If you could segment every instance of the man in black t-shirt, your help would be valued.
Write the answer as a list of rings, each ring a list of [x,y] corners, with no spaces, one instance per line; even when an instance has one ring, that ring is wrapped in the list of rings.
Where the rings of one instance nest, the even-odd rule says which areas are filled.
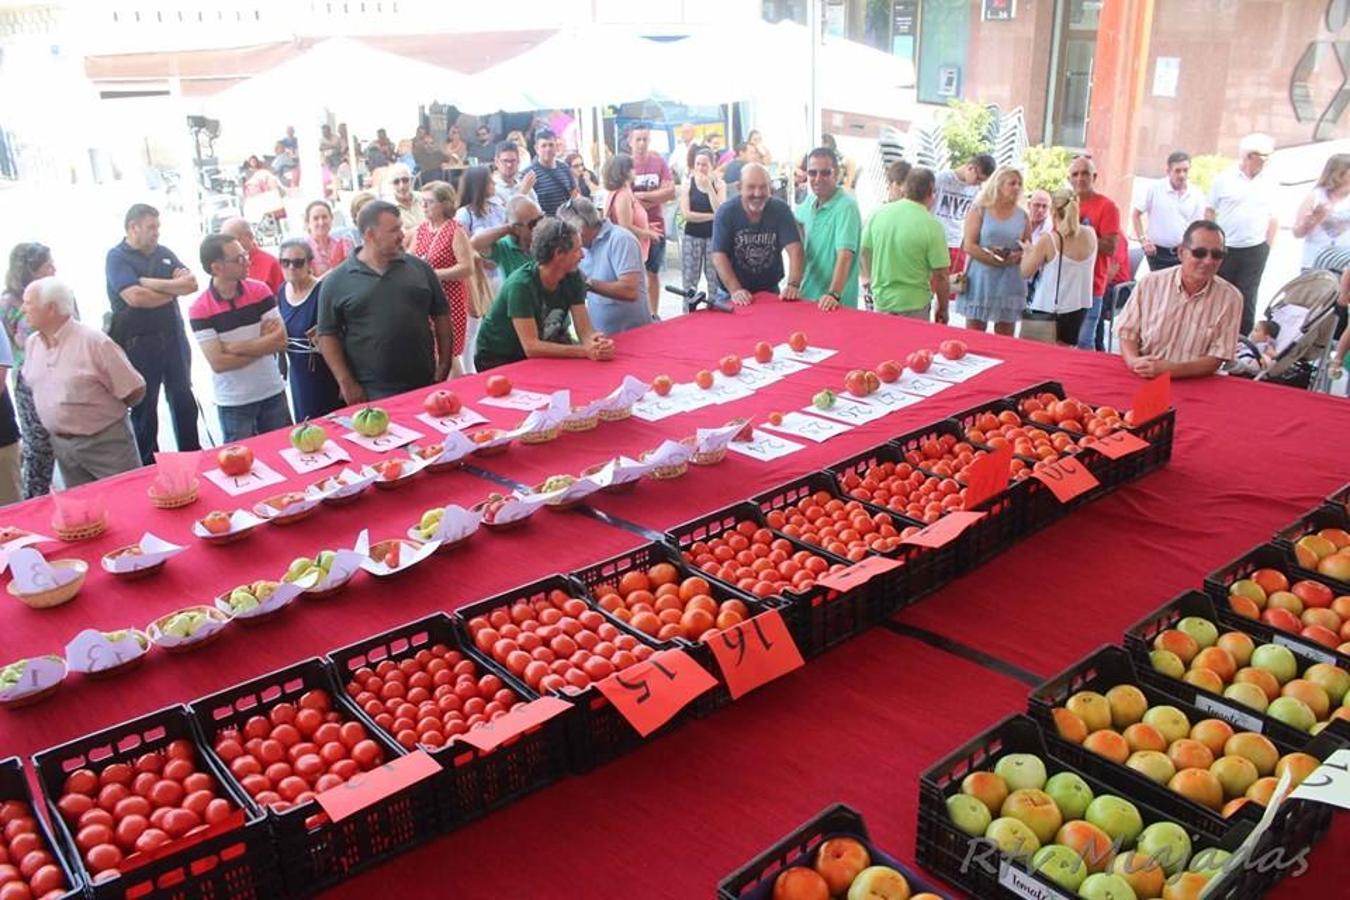
[[[753,293],[761,291],[779,293],[784,300],[800,300],[800,287],[804,266],[804,256],[798,227],[790,207],[781,200],[771,197],[768,171],[760,163],[749,163],[742,170],[740,198],[719,206],[714,218],[712,244],[714,266],[720,279],[737,305],[753,303]],[[789,259],[788,281],[780,293],[779,286],[784,274],[782,256],[785,249]]]
[[[535,150],[537,158],[528,171],[535,174],[536,179],[534,187],[540,208],[547,215],[555,215],[558,207],[571,198],[578,195],[578,189],[568,166],[557,163],[558,139],[552,130],[542,129],[535,134]]]

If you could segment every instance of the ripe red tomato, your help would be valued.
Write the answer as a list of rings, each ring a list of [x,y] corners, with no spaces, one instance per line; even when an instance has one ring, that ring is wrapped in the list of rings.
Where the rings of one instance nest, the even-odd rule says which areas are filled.
[[[495,397],[503,397],[509,394],[512,389],[512,383],[506,376],[500,375],[493,375],[488,377],[485,383],[485,391],[488,396]]]
[[[253,451],[249,447],[242,445],[229,445],[219,451],[217,457],[219,466],[223,474],[230,476],[238,476],[246,474],[251,470],[254,459]]]

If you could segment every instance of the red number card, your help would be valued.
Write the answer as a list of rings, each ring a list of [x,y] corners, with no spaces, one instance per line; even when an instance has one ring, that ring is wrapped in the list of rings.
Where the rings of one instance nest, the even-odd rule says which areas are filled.
[[[957,538],[972,524],[985,516],[985,512],[975,511],[952,511],[943,516],[936,522],[930,524],[914,534],[902,539],[902,543],[917,545],[933,549],[941,548]]]
[[[1099,486],[1099,481],[1075,456],[1067,456],[1043,466],[1038,466],[1032,471],[1032,476],[1048,487],[1060,503],[1065,503]]]
[[[1090,445],[1092,449],[1113,460],[1120,459],[1149,447],[1150,444],[1128,430],[1120,429],[1100,438]]]
[[[845,592],[863,585],[880,575],[903,565],[901,561],[879,556],[869,557],[835,573],[831,573],[817,580],[818,584],[833,590]]]
[[[433,775],[442,767],[423,750],[415,750],[405,756],[392,759],[370,771],[357,774],[343,784],[317,794],[315,798],[332,821],[336,822],[417,782]]]
[[[1138,427],[1152,420],[1165,412],[1171,404],[1170,395],[1170,373],[1165,373],[1144,383],[1135,393],[1132,403],[1133,424]]]
[[[494,721],[482,724],[456,737],[484,752],[491,751],[506,741],[571,709],[572,705],[562,699],[552,696],[544,696],[517,707]]]
[[[646,660],[602,680],[595,685],[641,736],[646,737],[668,721],[691,701],[717,684],[716,679],[683,651],[668,650],[654,654]]]
[[[710,640],[709,644],[726,681],[733,700],[805,664],[778,610],[770,610],[725,630]]]
[[[964,478],[966,485],[965,507],[969,509],[977,506],[1006,489],[1009,477],[1012,448],[1010,443],[975,460],[965,471]]]

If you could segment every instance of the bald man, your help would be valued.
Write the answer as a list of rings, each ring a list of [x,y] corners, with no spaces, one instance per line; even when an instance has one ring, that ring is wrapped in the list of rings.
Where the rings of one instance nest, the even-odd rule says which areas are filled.
[[[267,284],[274,296],[278,296],[278,292],[284,281],[282,269],[276,257],[261,249],[257,244],[251,227],[245,219],[236,217],[229,219],[221,225],[221,233],[231,236],[238,241],[249,259],[247,277]]]
[[[749,163],[742,170],[740,196],[719,206],[714,218],[712,242],[714,268],[736,305],[751,304],[757,291],[779,293],[783,300],[799,300],[804,267],[804,255],[799,231],[792,210],[785,202],[770,195],[770,179],[767,169],[759,163]],[[780,287],[784,274],[782,255],[786,250],[789,260],[788,281]]]
[[[1110,280],[1109,264],[1116,252],[1118,242],[1124,240],[1119,209],[1112,199],[1096,191],[1097,170],[1092,158],[1080,155],[1071,162],[1068,177],[1079,204],[1081,218],[1095,230],[1098,242],[1092,289],[1092,306],[1084,320],[1077,345],[1080,349],[1104,351],[1104,336],[1102,328],[1103,299]]]
[[[396,162],[385,169],[385,183],[391,193],[391,200],[399,209],[400,220],[405,232],[413,232],[425,218],[425,212],[413,191],[413,179],[412,172],[406,164]]]

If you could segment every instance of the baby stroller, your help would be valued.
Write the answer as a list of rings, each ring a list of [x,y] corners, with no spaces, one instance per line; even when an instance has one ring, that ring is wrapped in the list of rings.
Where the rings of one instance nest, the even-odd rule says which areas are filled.
[[[1267,318],[1280,323],[1280,333],[1276,343],[1276,357],[1268,368],[1256,375],[1255,379],[1306,389],[1324,389],[1328,367],[1327,356],[1332,346],[1332,337],[1336,322],[1334,311],[1340,287],[1337,278],[1325,270],[1313,270],[1300,275],[1282,287],[1267,309]]]

